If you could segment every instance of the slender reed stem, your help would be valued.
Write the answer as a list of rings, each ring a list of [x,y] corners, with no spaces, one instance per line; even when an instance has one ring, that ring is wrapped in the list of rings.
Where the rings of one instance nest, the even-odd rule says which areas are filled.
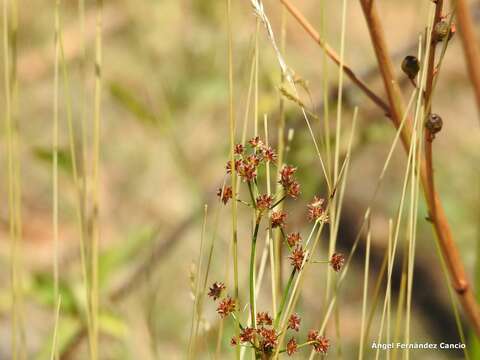
[[[475,28],[467,1],[465,0],[457,0],[453,2],[456,4],[457,18],[459,27],[459,31],[462,42],[465,58],[467,65],[469,77],[473,87],[478,109],[480,113],[480,49],[478,43],[478,39],[475,34]]]
[[[234,164],[235,128],[234,106],[233,77],[233,60],[232,27],[231,4],[231,0],[227,0],[227,31],[228,43],[227,47],[228,75],[229,101],[229,112],[230,134],[230,160],[232,165],[231,178],[231,183],[232,189],[237,189],[237,178]],[[234,273],[234,296],[236,304],[236,309],[235,313],[236,317],[236,327],[235,331],[237,338],[240,332],[239,311],[240,306],[239,297],[238,268],[238,255],[237,232],[237,210],[236,191],[233,191],[232,204],[232,234]],[[236,358],[240,359],[240,347],[236,347]]]
[[[425,159],[422,159],[421,170],[420,176],[431,218],[436,234],[440,241],[442,251],[445,256],[453,285],[466,314],[476,333],[480,336],[480,312],[472,290],[469,284],[464,266],[461,260],[459,252],[454,240],[447,218],[437,193],[435,191],[433,197],[429,196],[430,191],[427,171],[429,170],[425,167]],[[401,95],[394,77],[393,65],[389,56],[379,15],[373,0],[360,0],[365,17],[369,30],[379,66],[387,93],[391,109],[391,117],[394,124],[397,128],[403,113]],[[409,148],[410,140],[411,126],[406,126],[402,132],[402,141],[405,149]]]

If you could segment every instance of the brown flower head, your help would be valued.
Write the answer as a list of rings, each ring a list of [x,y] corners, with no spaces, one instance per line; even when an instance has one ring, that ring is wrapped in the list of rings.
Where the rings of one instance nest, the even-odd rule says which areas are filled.
[[[234,154],[238,155],[242,155],[244,151],[244,146],[241,144],[236,144],[234,148]]]
[[[300,184],[296,181],[292,181],[285,190],[289,196],[295,199],[300,195]]]
[[[221,295],[222,291],[226,288],[223,282],[214,282],[210,288],[209,289],[208,296],[212,297],[214,299],[212,300],[217,300]]]
[[[238,172],[242,162],[240,159],[238,159],[234,161],[235,167],[235,171]],[[226,170],[227,174],[230,174],[232,170],[231,163],[231,161],[228,161],[226,165]]]
[[[330,265],[331,265],[334,271],[339,272],[342,268],[344,264],[345,260],[345,258],[343,254],[339,253],[334,253],[331,257],[330,261]]]
[[[312,344],[316,352],[327,353],[329,346],[329,341],[326,337],[322,336],[320,336],[318,331],[316,330],[310,330],[307,338],[309,342],[313,342]]]
[[[287,352],[288,355],[290,356],[296,352],[297,350],[297,341],[292,337],[287,344],[286,348]]]
[[[279,183],[286,188],[294,181],[294,175],[297,170],[298,169],[290,165],[284,165],[282,169],[280,171],[280,179]]]
[[[291,329],[298,332],[299,330],[301,319],[298,315],[294,313],[294,314],[291,315],[288,321],[288,329]]]
[[[240,177],[241,177],[243,181],[252,181],[256,178],[257,174],[257,166],[249,160],[246,160],[241,162],[241,164],[238,169],[238,173]]]
[[[298,244],[301,240],[301,236],[299,232],[296,232],[288,234],[286,240],[289,246],[292,247],[293,247]]]
[[[231,186],[224,186],[222,190],[222,188],[219,188],[217,191],[217,195],[221,200],[224,203],[222,204],[227,204],[230,198],[231,199],[233,195],[233,194]]]
[[[308,218],[310,221],[315,220],[326,222],[328,221],[328,215],[325,210],[325,200],[316,196],[315,196],[312,202],[307,206]]]
[[[321,352],[321,353],[325,354],[328,352],[329,346],[330,346],[329,341],[326,337],[322,336],[321,336],[316,340],[318,341],[314,344],[313,345],[316,352]]]
[[[319,331],[312,329],[308,331],[307,340],[308,342],[312,341],[316,341],[319,336]]]
[[[274,150],[270,147],[265,146],[265,147],[262,148],[262,155],[264,160],[269,162],[273,162],[277,159],[277,155]]]
[[[261,158],[259,155],[253,154],[251,155],[249,155],[244,161],[244,163],[247,163],[252,165],[256,167],[260,164],[261,160]]]
[[[255,337],[256,331],[255,329],[250,327],[243,328],[240,334],[240,341],[244,343],[245,342],[253,342],[253,341]]]
[[[257,325],[272,325],[273,321],[272,317],[267,313],[269,312],[261,312],[257,313]]]
[[[305,251],[303,249],[301,245],[297,245],[289,257],[291,264],[295,269],[299,271],[301,269],[304,259],[305,255]]]
[[[271,224],[272,228],[280,227],[284,228],[287,216],[287,215],[285,212],[281,211],[276,211],[272,212],[270,220],[271,220]]]
[[[256,198],[256,200],[257,208],[262,211],[264,210],[268,210],[272,205],[273,201],[273,199],[271,195],[264,194]]]
[[[217,308],[217,311],[221,318],[225,318],[226,317],[235,310],[236,305],[234,300],[230,297],[228,296],[222,300],[219,304]]]
[[[257,136],[253,138],[248,141],[250,145],[254,148],[258,147],[256,146],[261,146],[263,143],[258,136]]]
[[[238,340],[235,336],[231,338],[230,343],[231,346],[235,346],[238,345]]]
[[[275,348],[277,344],[278,340],[278,335],[275,329],[273,328],[267,328],[263,327],[259,329],[258,330],[258,334],[259,332],[261,338],[260,339],[259,343],[260,345],[260,349],[265,353],[271,353]]]

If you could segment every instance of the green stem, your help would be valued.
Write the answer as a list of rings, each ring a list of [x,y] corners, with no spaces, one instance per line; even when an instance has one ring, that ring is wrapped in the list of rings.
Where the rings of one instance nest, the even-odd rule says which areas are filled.
[[[297,345],[297,350],[302,348],[306,346],[314,344],[317,341],[309,341],[304,343],[303,343],[299,345]],[[278,352],[280,353],[284,353],[288,350],[287,349],[283,349]]]
[[[280,199],[271,206],[270,209],[273,209],[279,204],[286,198],[286,195],[283,195]]]
[[[282,296],[280,307],[275,318],[274,325],[275,329],[278,326],[280,319],[285,307],[287,298],[296,272],[296,269],[294,268],[291,273],[286,288],[285,286],[284,292]]]
[[[257,207],[255,197],[253,192],[252,185],[251,181],[249,181],[247,182],[248,186],[249,192],[251,199],[253,205],[256,210]]]
[[[262,215],[260,212],[256,218],[256,222],[254,231],[252,239],[251,249],[250,264],[249,283],[250,287],[250,305],[251,319],[252,327],[256,328],[256,320],[255,297],[255,267],[256,249],[256,245],[259,228],[260,223]]]

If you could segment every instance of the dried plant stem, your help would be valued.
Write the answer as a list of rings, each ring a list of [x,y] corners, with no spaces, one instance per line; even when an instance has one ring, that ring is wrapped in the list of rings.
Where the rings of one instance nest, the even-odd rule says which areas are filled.
[[[197,261],[197,273],[195,281],[195,290],[193,306],[191,326],[190,333],[190,338],[188,350],[188,359],[193,359],[193,356],[196,352],[196,348],[197,338],[199,326],[201,319],[199,310],[201,306],[201,297],[204,296],[200,294],[200,278],[202,273],[203,263],[203,253],[205,234],[207,220],[208,208],[206,204],[204,207],[204,213],[201,233],[199,253]]]
[[[457,19],[460,35],[462,42],[469,75],[470,80],[471,80],[475,95],[478,109],[480,112],[480,51],[477,38],[475,34],[474,25],[467,0],[455,0],[456,5]]]
[[[371,237],[371,230],[369,224],[368,229],[366,244],[366,249],[364,271],[363,296],[362,303],[361,328],[359,352],[358,360],[363,360],[365,341],[365,323],[366,319],[367,299],[368,289],[369,267],[370,259]]]
[[[60,26],[59,33],[60,58],[62,65],[62,75],[65,94],[66,107],[70,152],[72,167],[72,172],[73,180],[76,190],[77,196],[76,213],[80,234],[80,252],[82,276],[85,289],[85,297],[87,306],[85,314],[86,315],[89,343],[91,346],[93,332],[91,318],[92,317],[90,304],[91,292],[90,281],[88,277],[86,241],[85,236],[86,232],[85,223],[85,205],[86,201],[85,176],[82,177],[83,184],[80,183],[77,162],[78,159],[76,149],[72,110],[72,103],[69,80],[66,61],[63,44],[62,28]]]
[[[53,108],[52,145],[52,155],[53,159],[52,168],[52,217],[53,239],[53,274],[54,286],[53,293],[56,304],[55,308],[59,308],[60,304],[59,289],[59,247],[58,224],[59,219],[58,208],[58,153],[59,131],[58,117],[59,115],[59,79],[60,41],[60,25],[59,14],[60,0],[56,0],[55,4],[54,37],[55,48],[54,65],[54,85]],[[58,359],[59,354],[56,344],[54,340],[52,350],[52,359]],[[56,319],[55,326],[55,335],[58,322]]]
[[[233,57],[231,4],[231,0],[227,0],[227,25],[228,41],[227,50],[228,72],[229,102],[229,113],[230,135],[230,160],[232,165],[231,169],[231,183],[232,189],[237,189],[237,178],[234,164],[235,128],[233,81]],[[237,232],[237,200],[236,191],[233,191],[232,204],[232,246],[234,275],[234,297],[236,305],[235,314],[236,324],[235,329],[235,333],[238,338],[240,331],[239,309],[240,307],[239,297],[238,268],[238,255]],[[240,347],[235,347],[236,359],[240,359]]]
[[[340,57],[326,41],[322,39],[315,29],[298,9],[288,0],[280,0],[305,30],[312,38],[316,42],[320,45],[331,60],[341,67],[345,73],[374,103],[385,111],[385,113],[389,114],[389,105],[385,102],[368,87],[355,73],[347,64],[341,64]]]
[[[445,256],[452,282],[466,314],[477,335],[480,336],[480,315],[476,301],[471,288],[468,282],[465,270],[462,262],[443,208],[437,193],[433,192],[433,196],[430,195],[428,176],[424,158],[422,159],[421,170],[420,174],[426,200],[430,214],[430,218],[433,224],[441,245],[442,251]],[[402,98],[394,77],[393,65],[389,57],[386,43],[379,15],[373,1],[371,0],[360,0],[375,51],[389,101],[391,109],[391,118],[397,128],[403,113]],[[405,149],[409,149],[410,141],[411,125],[405,127],[402,133],[402,141]]]
[[[98,284],[100,230],[99,197],[99,173],[101,134],[101,104],[102,82],[102,16],[103,0],[96,0],[96,26],[95,49],[95,79],[94,102],[93,137],[93,160],[92,179],[93,187],[92,191],[93,201],[92,229],[91,272],[91,292],[92,332],[91,359],[96,360],[99,356],[99,282]]]
[[[273,246],[274,252],[274,264],[275,268],[274,287],[273,291],[275,295],[275,298],[280,298],[282,293],[282,243],[280,229],[275,229],[274,234]],[[277,143],[278,163],[280,169],[284,164],[285,140],[285,124],[286,120],[285,107],[285,101],[282,95],[280,96],[279,103],[279,113]],[[282,6],[281,17],[280,44],[281,53],[285,55],[286,49],[286,10],[284,6]],[[277,182],[276,187],[276,193],[283,194],[283,188],[280,183]],[[283,87],[286,83],[285,75],[281,71],[281,83]],[[278,205],[278,211],[283,211],[283,202]],[[273,309],[274,313],[277,311],[275,303]]]
[[[5,117],[5,131],[7,139],[6,143],[8,188],[9,237],[10,255],[11,325],[11,355],[14,360],[26,358],[26,351],[23,322],[23,297],[22,293],[20,247],[22,235],[21,202],[20,169],[20,160],[18,146],[18,130],[14,113],[17,108],[17,44],[18,22],[17,2],[4,0],[3,5],[3,35],[4,69]]]
[[[52,344],[50,359],[51,360],[58,359],[58,348],[57,344],[58,330],[60,318],[61,302],[61,296],[59,295],[57,300],[55,301],[57,302],[55,315],[54,328]]]

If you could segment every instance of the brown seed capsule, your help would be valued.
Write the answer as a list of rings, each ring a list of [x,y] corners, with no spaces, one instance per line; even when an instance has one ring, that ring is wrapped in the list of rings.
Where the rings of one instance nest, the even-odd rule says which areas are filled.
[[[434,40],[437,41],[442,41],[449,36],[451,30],[448,22],[444,20],[441,20],[435,25],[434,30]]]
[[[406,56],[402,62],[401,67],[403,71],[410,79],[414,79],[417,75],[420,69],[420,67],[418,59],[414,56],[408,55],[410,56]]]
[[[433,114],[430,114],[425,123],[425,126],[430,133],[432,137],[432,139],[434,138],[435,134],[441,131],[443,125],[443,121],[441,117],[437,114],[431,113]]]

